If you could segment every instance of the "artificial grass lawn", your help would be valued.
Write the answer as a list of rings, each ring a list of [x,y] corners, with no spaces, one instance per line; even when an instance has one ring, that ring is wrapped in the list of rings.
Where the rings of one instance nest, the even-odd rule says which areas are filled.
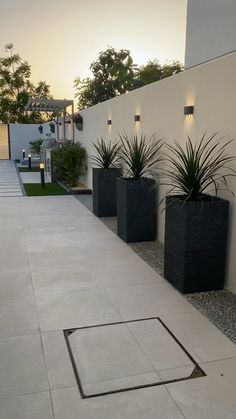
[[[38,167],[32,167],[32,168],[30,171],[27,165],[26,167],[18,167],[19,172],[40,172],[40,168]]]
[[[56,183],[47,183],[43,189],[40,183],[24,183],[24,188],[27,195],[28,196],[38,196],[57,195],[67,195],[67,192],[60,186]]]

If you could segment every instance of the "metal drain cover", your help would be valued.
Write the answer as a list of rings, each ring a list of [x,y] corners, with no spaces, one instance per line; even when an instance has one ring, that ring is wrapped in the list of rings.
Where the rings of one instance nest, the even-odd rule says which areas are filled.
[[[167,327],[159,317],[139,320],[64,330],[67,346],[82,398],[87,398],[158,385],[194,378],[206,375],[192,357]]]

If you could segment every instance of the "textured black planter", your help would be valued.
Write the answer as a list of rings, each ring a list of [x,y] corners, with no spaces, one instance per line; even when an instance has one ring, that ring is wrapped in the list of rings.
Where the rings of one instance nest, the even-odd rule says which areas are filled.
[[[93,168],[93,213],[99,217],[116,216],[116,181],[117,177],[121,176],[122,173],[120,168],[111,168],[107,169],[97,168]]]
[[[118,236],[127,242],[150,241],[155,240],[157,227],[157,213],[156,190],[156,184],[154,180],[146,178],[141,180],[135,180],[128,178],[119,178],[117,181],[117,230]]]
[[[188,293],[223,289],[224,281],[226,259],[228,216],[229,202],[219,198],[210,199],[197,202],[190,201],[184,203],[181,197],[173,196],[169,196],[166,200],[165,240],[164,255],[164,275],[167,280],[183,293]]]

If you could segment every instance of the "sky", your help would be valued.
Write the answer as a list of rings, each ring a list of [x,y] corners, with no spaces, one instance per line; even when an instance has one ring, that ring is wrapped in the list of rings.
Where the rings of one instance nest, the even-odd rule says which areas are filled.
[[[152,59],[158,59],[162,64],[174,60],[184,61],[187,0],[27,0],[0,0],[0,57],[5,55],[5,45],[11,42],[14,46],[14,51],[31,65],[31,80],[36,83],[41,80],[45,81],[50,84],[53,97],[59,99],[73,99],[75,91],[73,87],[74,79],[78,76],[83,78],[92,76],[89,68],[92,61],[97,60],[99,52],[106,50],[110,46],[119,49],[129,49],[135,64],[141,65]]]

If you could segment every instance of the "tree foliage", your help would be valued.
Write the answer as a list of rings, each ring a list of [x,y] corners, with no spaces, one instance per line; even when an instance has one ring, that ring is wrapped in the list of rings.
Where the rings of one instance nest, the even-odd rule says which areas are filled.
[[[183,67],[181,63],[177,61],[173,61],[172,63],[166,64],[162,66],[158,60],[151,60],[147,62],[147,64],[140,67],[138,72],[137,79],[138,83],[140,87],[160,80],[178,73],[182,71],[183,71]]]
[[[88,78],[82,79],[79,77],[76,78],[74,84],[76,91],[75,95],[78,99],[78,109],[86,108],[114,97],[145,85],[159,80],[177,73],[183,70],[183,66],[179,62],[175,61],[169,64],[161,65],[158,60],[153,60],[144,65],[139,68],[134,63],[129,50],[123,49],[117,52],[114,48],[110,47],[105,51],[100,53],[97,60],[93,62],[90,67],[93,75],[92,78]]]
[[[0,57],[0,122],[5,123],[41,123],[45,118],[43,115],[37,112],[25,113],[25,106],[30,98],[53,98],[50,94],[50,86],[44,81],[39,81],[36,86],[30,81],[31,71],[31,67],[27,61],[23,61],[19,55],[13,52],[13,44],[9,44],[4,47],[8,55],[5,57]]]
[[[79,76],[75,79],[76,97],[78,97],[78,108],[80,109],[88,107],[112,98],[133,89],[135,85],[135,76],[137,71],[137,67],[134,63],[129,50],[123,49],[117,51],[113,48],[109,47],[106,51],[100,53],[98,59],[91,64],[90,69],[93,74],[93,78],[87,78],[82,80]]]

